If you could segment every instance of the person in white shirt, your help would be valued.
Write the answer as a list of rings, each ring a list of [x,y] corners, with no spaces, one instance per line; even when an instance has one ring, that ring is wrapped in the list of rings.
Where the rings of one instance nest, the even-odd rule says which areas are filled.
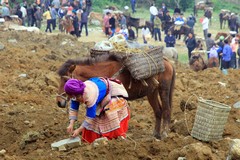
[[[151,37],[150,33],[149,28],[148,29],[145,25],[142,29],[142,33],[143,41],[146,45],[147,43],[147,36],[148,38],[150,34],[150,38]]]
[[[209,24],[209,20],[206,16],[205,14],[204,16],[204,20],[203,18],[202,24],[203,30],[204,38],[207,39],[208,30]]]
[[[25,26],[25,23],[27,19],[27,11],[25,7],[24,8],[23,3],[21,3],[20,7],[21,5],[20,10],[22,13],[22,25]]]

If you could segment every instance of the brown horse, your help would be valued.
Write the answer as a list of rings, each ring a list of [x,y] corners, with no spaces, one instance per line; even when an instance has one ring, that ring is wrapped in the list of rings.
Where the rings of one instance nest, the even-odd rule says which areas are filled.
[[[189,33],[190,33],[194,34],[194,30],[188,26],[187,25],[179,26],[178,27],[180,28],[176,29],[176,26],[178,25],[173,24],[169,29],[168,32],[169,30],[172,34],[173,35],[174,35],[177,40],[178,37],[179,41],[181,39],[181,35],[184,35],[184,41],[185,41]]]
[[[207,68],[219,67],[219,59],[215,57],[211,57],[213,58],[209,58]]]
[[[195,54],[191,56],[189,64],[191,69],[197,72],[202,70],[207,69],[207,65],[206,65],[202,56],[200,55],[202,54]]]
[[[66,107],[66,99],[64,89],[64,85],[68,78],[71,77],[85,81],[90,78],[99,76],[104,77],[115,77],[121,81],[127,90],[129,96],[128,100],[135,100],[142,97],[147,96],[149,102],[154,112],[155,117],[156,121],[154,131],[154,136],[160,139],[161,123],[161,119],[163,119],[163,135],[166,136],[169,129],[170,121],[171,117],[172,99],[174,87],[175,79],[175,70],[171,63],[164,59],[165,71],[153,76],[146,80],[148,86],[143,85],[140,81],[133,79],[128,69],[124,67],[120,59],[113,55],[106,55],[104,56],[99,56],[95,58],[88,58],[84,60],[69,60],[64,63],[59,69],[58,73],[60,77],[60,84],[57,99],[57,103],[59,107]],[[160,83],[154,84],[152,77]]]
[[[131,26],[135,27],[137,36],[138,38],[138,29],[140,29],[144,27],[145,26],[148,28],[152,35],[153,37],[153,23],[149,22],[151,21],[146,21],[143,19],[130,17],[126,16],[127,26]]]

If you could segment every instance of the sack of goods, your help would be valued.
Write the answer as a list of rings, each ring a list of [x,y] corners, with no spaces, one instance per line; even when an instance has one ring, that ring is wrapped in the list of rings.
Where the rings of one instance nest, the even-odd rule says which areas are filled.
[[[157,47],[147,51],[145,50],[140,51],[142,52],[127,55],[124,59],[123,62],[123,64],[127,67],[131,74],[133,78],[139,80],[143,80],[148,78],[165,70],[163,56],[163,47]]]
[[[115,35],[108,40],[113,44],[124,44],[125,46],[126,42],[125,38],[122,34],[119,34]]]

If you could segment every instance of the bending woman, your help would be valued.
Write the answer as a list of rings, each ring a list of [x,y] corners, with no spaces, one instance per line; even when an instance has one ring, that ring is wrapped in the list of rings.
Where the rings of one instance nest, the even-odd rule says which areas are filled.
[[[125,89],[122,84],[118,81],[113,81],[109,79],[95,77],[83,82],[76,79],[71,79],[67,81],[64,87],[65,91],[71,99],[71,102],[69,114],[70,123],[67,128],[67,132],[71,134],[75,137],[82,133],[82,141],[92,143],[95,139],[103,137],[110,139],[116,138],[120,136],[125,137],[128,129],[128,122],[130,118],[128,104],[124,97],[129,97]],[[86,104],[86,115],[85,119],[79,128],[74,130],[74,123],[77,119],[80,102]]]

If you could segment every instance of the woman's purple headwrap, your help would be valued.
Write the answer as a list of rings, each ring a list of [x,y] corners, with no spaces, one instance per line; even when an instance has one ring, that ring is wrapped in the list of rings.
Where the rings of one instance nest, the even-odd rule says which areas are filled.
[[[84,89],[86,86],[81,80],[73,79],[69,79],[65,84],[64,89],[67,94],[72,95],[80,95],[78,94],[82,95],[84,91]]]

